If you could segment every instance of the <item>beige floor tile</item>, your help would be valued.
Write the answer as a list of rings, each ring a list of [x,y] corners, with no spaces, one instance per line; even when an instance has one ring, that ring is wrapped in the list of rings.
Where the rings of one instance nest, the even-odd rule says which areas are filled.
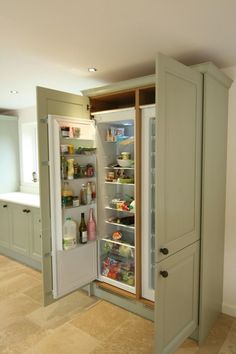
[[[5,300],[5,299],[18,294],[23,291],[37,286],[41,283],[36,279],[26,274],[23,273],[18,275],[11,278],[7,279],[6,278],[0,282],[0,301]]]
[[[0,330],[7,327],[8,326],[15,322],[19,319],[34,311],[40,307],[40,305],[36,302],[28,297],[23,295],[24,294],[19,294],[18,296],[12,297],[0,302]]]
[[[27,316],[29,319],[41,327],[49,329],[51,328],[55,328],[59,326],[72,319],[74,315],[93,305],[94,303],[98,301],[97,298],[88,296],[82,291],[77,291],[61,299],[50,305],[45,307],[41,307]]]
[[[92,353],[93,349],[98,346],[99,342],[94,338],[90,336],[86,333],[80,330],[69,324],[65,324],[55,330],[50,334],[45,337],[32,348],[25,352],[25,354],[83,354],[87,354]]]
[[[70,323],[76,327],[101,340],[108,338],[112,334],[114,330],[127,320],[132,315],[127,311],[123,309],[104,301],[101,301],[100,303],[86,311],[75,316],[74,318]]]
[[[45,335],[44,331],[38,326],[23,317],[17,318],[15,322],[2,329],[0,332],[0,353],[3,354],[8,353],[17,354],[21,354],[30,348],[36,343],[39,336]]]
[[[154,351],[154,345],[153,341],[154,337],[154,326],[153,322],[144,319],[136,315],[130,314],[130,318],[124,322],[119,324],[119,327],[116,328],[108,339],[102,342],[100,346],[96,348],[92,353],[95,354],[145,354],[152,354]]]
[[[40,282],[40,285],[38,285],[32,288],[28,289],[24,291],[23,292],[24,295],[28,296],[39,303],[40,304],[44,303],[43,302],[42,286]]]
[[[234,320],[227,336],[224,342],[224,343],[220,349],[219,354],[236,354],[236,319],[234,319]]]

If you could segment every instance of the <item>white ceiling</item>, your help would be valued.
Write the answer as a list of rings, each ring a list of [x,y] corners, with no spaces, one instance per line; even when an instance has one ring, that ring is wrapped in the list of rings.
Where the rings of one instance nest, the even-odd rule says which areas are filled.
[[[155,55],[158,51],[171,56],[188,65],[211,60],[220,68],[236,65],[236,46],[235,42],[236,24],[236,0],[96,0],[92,1],[72,0],[0,0],[0,44],[1,48],[0,61],[0,108],[15,109],[35,105],[35,86],[38,85],[75,93],[79,93],[81,89],[89,88],[116,81],[153,73],[154,69]],[[99,70],[95,73],[88,73],[87,68],[93,65]],[[9,90],[19,90],[19,95],[10,95]]]

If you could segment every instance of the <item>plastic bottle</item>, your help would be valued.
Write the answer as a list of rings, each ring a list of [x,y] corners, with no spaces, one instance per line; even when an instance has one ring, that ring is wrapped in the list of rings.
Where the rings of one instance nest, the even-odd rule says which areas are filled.
[[[93,208],[90,208],[89,213],[89,217],[87,225],[87,229],[88,239],[90,241],[92,241],[96,239],[96,225],[93,215]]]
[[[79,241],[82,245],[83,244],[87,243],[87,227],[85,222],[84,213],[81,213],[81,220],[79,228]]]
[[[63,229],[63,248],[64,250],[68,250],[76,247],[77,242],[76,241],[77,227],[76,222],[71,219],[71,217],[66,217],[66,221],[64,222]]]

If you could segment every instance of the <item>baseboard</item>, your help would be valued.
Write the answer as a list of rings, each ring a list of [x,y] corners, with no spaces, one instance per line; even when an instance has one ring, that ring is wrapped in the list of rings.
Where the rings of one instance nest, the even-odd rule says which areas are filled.
[[[233,317],[236,317],[236,306],[234,306],[226,304],[223,303],[222,308],[222,312],[225,314],[229,315]]]

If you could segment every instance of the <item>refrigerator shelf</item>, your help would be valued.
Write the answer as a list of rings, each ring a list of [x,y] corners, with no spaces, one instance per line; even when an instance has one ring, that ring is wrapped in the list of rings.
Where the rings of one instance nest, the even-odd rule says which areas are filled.
[[[106,181],[103,183],[111,185],[120,185],[133,186],[136,184],[132,183],[126,183],[114,182],[110,182]]]
[[[123,210],[115,208],[114,208],[107,206],[105,208],[106,210],[110,210],[126,213],[131,214],[135,214],[135,211],[127,210]]]
[[[103,238],[102,241],[108,242],[124,246],[128,246],[127,247],[135,249],[135,246],[127,243],[125,242],[120,241],[122,240],[117,240],[117,241],[110,238]]]
[[[106,220],[105,219],[105,223],[116,226],[122,227],[126,229],[135,230],[135,226],[133,225],[127,225],[119,223],[111,222],[110,222]]]
[[[100,275],[99,278],[99,280],[114,286],[121,289],[129,292],[134,294],[136,293],[135,286],[131,286],[129,285],[116,280],[102,275]]]
[[[127,167],[113,166],[115,167],[109,166],[111,167],[107,166],[105,167],[104,168],[104,169],[113,170],[122,170],[120,169],[125,170],[134,170],[134,167]]]

